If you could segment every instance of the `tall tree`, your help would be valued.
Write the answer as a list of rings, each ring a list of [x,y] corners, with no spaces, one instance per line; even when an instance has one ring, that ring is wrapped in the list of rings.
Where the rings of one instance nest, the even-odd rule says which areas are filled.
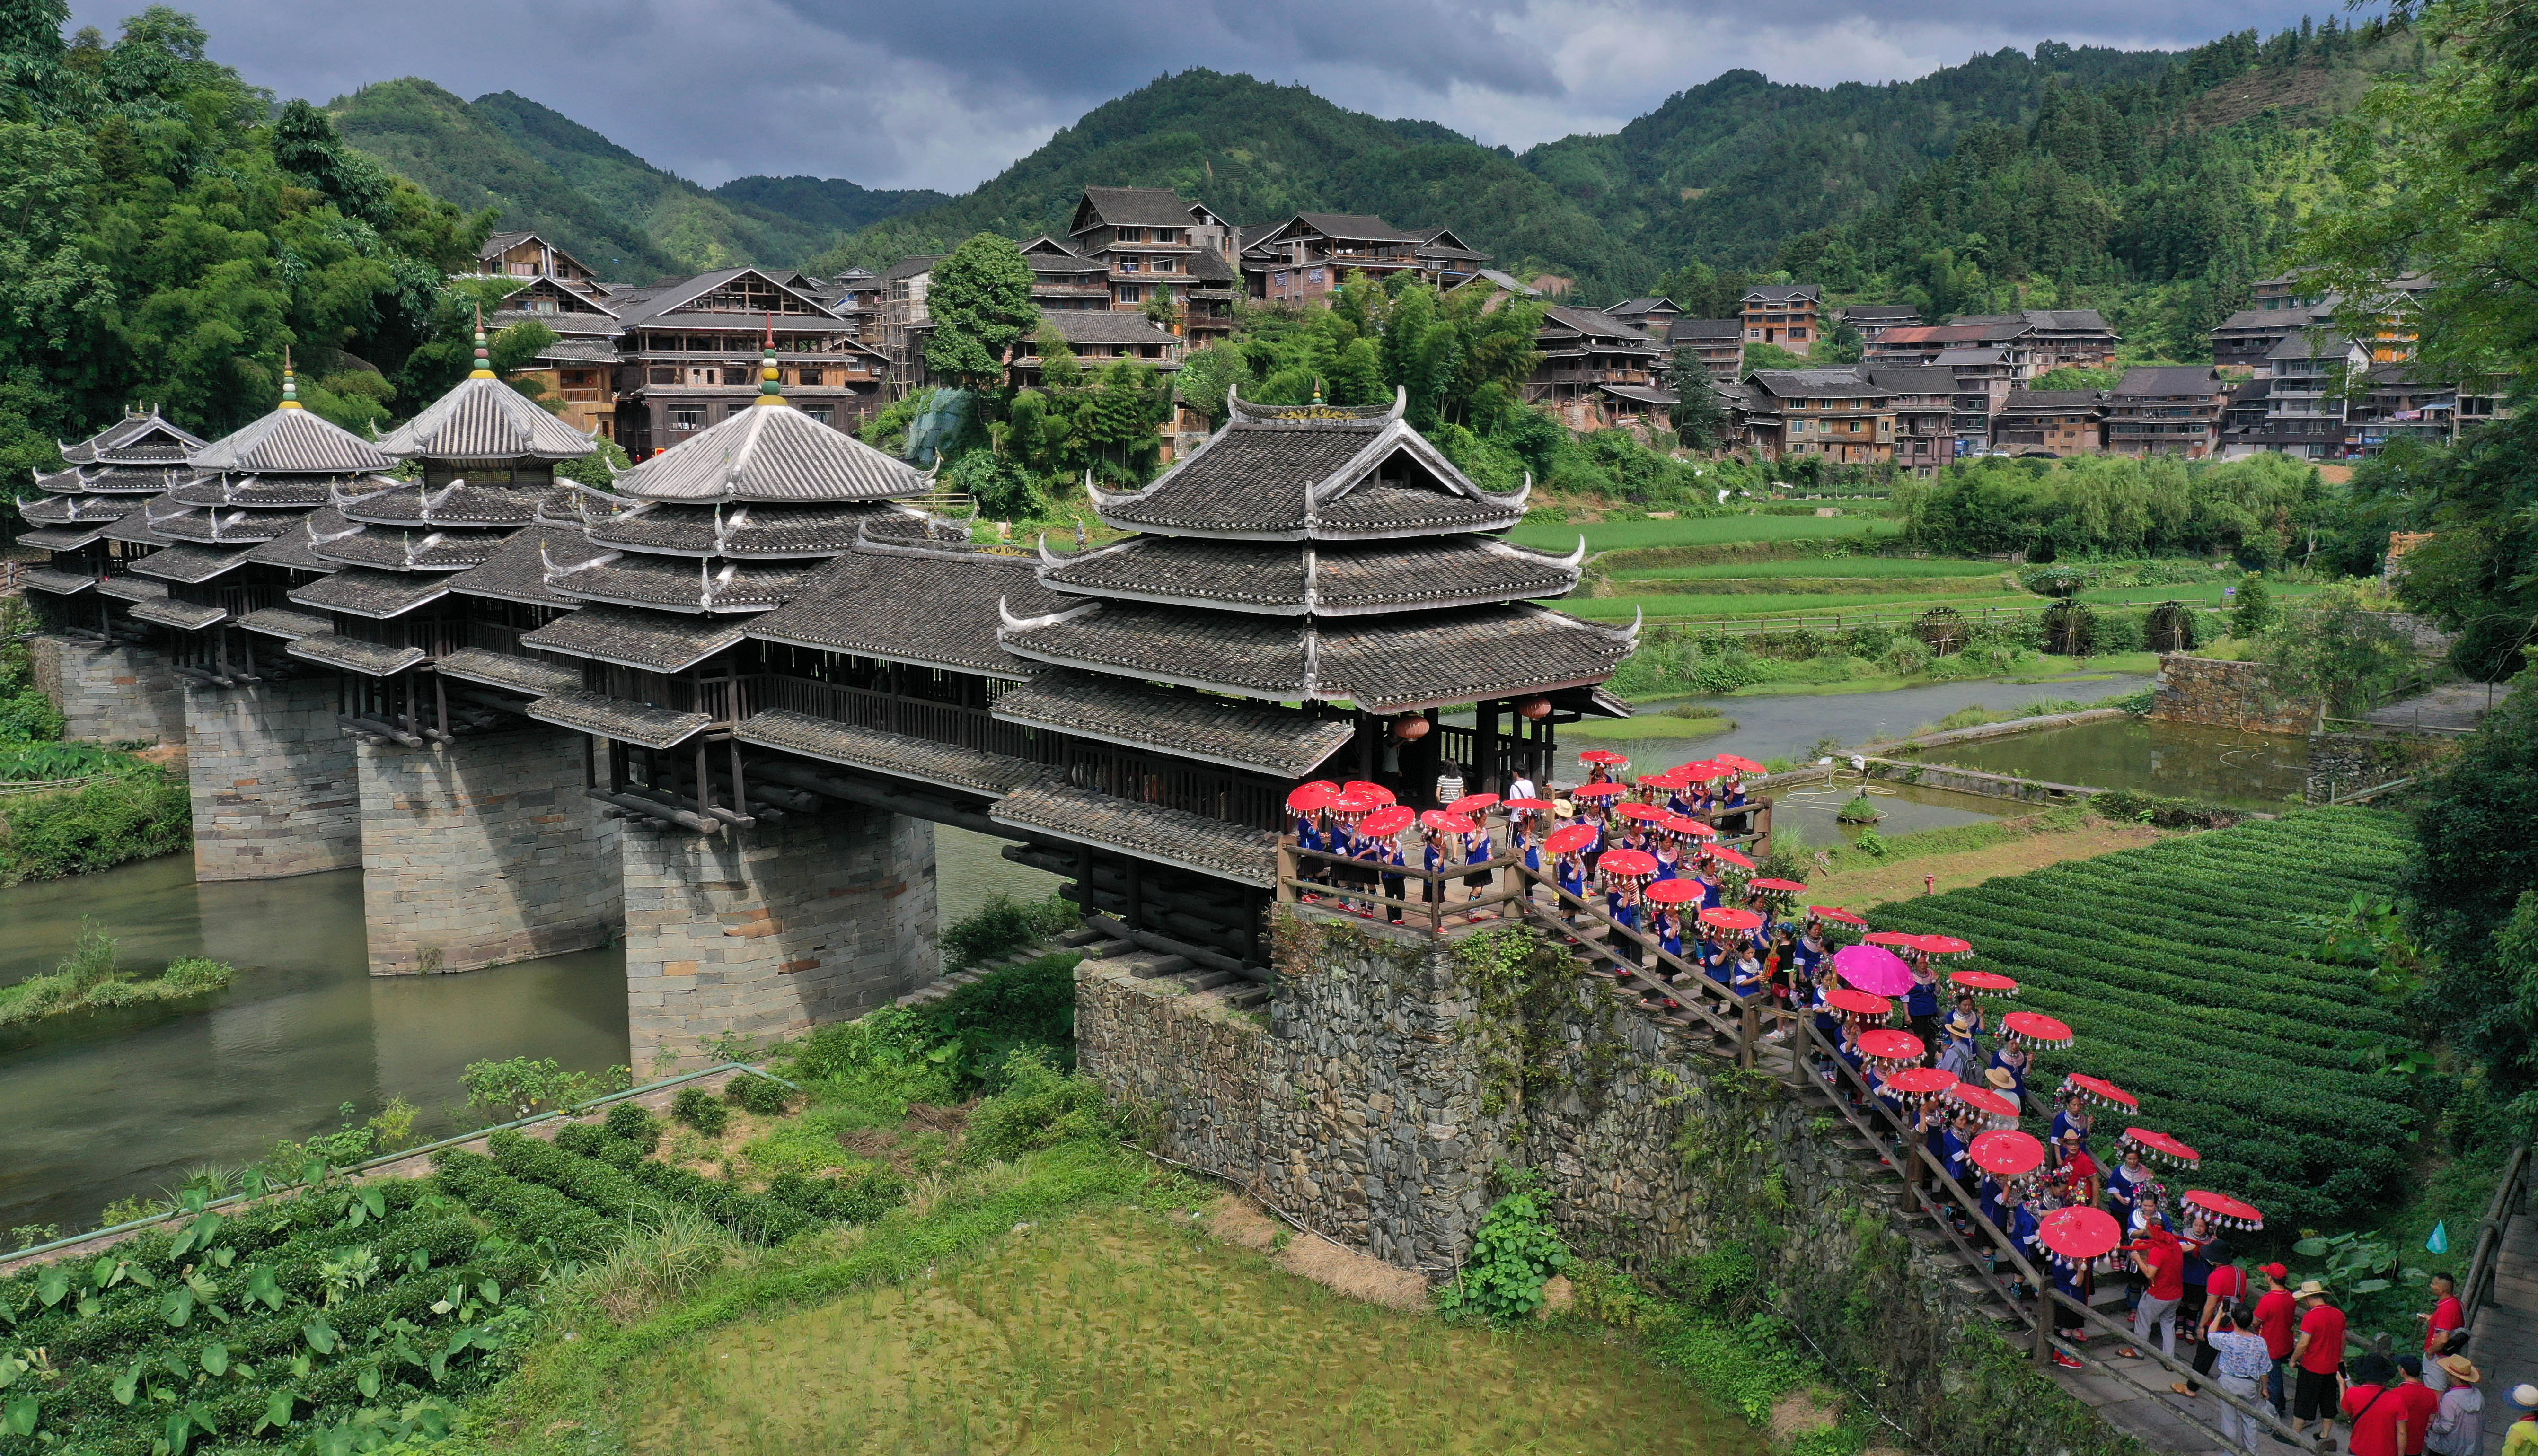
[[[1003,235],[977,232],[934,267],[926,299],[932,326],[924,349],[928,367],[975,389],[998,384],[1013,346],[1037,326],[1039,314],[1031,295],[1033,274],[1018,244]]]
[[[1671,412],[1672,423],[1684,447],[1698,450],[1718,449],[1727,430],[1728,420],[1715,389],[1711,386],[1706,365],[1693,349],[1678,349],[1671,354],[1666,373],[1666,385],[1678,398]]]

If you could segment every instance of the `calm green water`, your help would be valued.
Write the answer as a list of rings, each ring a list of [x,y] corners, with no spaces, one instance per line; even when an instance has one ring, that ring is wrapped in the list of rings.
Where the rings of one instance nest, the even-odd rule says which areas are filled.
[[[2274,811],[2303,792],[2307,757],[2306,740],[2126,717],[1931,750],[1919,756],[1930,761],[2068,784],[2139,791]]]
[[[179,955],[229,960],[242,971],[234,987],[182,1010],[146,1007],[0,1034],[0,1248],[16,1246],[6,1230],[24,1224],[90,1225],[105,1202],[173,1185],[199,1164],[251,1162],[276,1142],[333,1130],[346,1101],[366,1115],[398,1094],[421,1107],[427,1136],[454,1130],[459,1072],[472,1060],[527,1055],[595,1071],[630,1059],[622,952],[611,948],[455,975],[372,978],[367,971],[358,870],[267,882],[197,885],[182,854],[82,878],[0,891],[0,984],[51,969],[78,939],[84,917],[118,937],[122,964],[149,975]],[[1055,878],[1000,859],[996,839],[937,827],[942,916],[955,919],[995,892],[1036,898],[1054,891]]]

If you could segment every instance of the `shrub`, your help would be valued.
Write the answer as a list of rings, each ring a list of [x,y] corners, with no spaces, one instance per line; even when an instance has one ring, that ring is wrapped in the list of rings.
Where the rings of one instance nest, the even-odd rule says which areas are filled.
[[[186,786],[156,767],[95,781],[78,789],[0,802],[0,887],[101,870],[133,860],[176,852],[191,844],[190,795]]]
[[[1542,1303],[1544,1283],[1570,1262],[1570,1250],[1551,1227],[1547,1216],[1548,1197],[1542,1192],[1539,1172],[1502,1167],[1502,1178],[1509,1190],[1486,1215],[1470,1257],[1455,1282],[1440,1294],[1439,1307],[1448,1319],[1477,1319],[1502,1327],[1532,1316]]]
[[[608,1136],[638,1147],[641,1152],[648,1154],[658,1145],[661,1123],[640,1105],[631,1100],[616,1102],[609,1108],[603,1125]]]
[[[235,968],[229,963],[205,958],[187,957],[171,961],[163,975],[171,992],[178,994],[193,994],[226,986],[235,977]]]
[[[728,1109],[703,1090],[692,1084],[681,1089],[674,1098],[671,1112],[674,1119],[708,1137],[718,1137],[727,1130],[729,1117]]]
[[[1052,1065],[1065,1069],[1074,1065],[1075,968],[1080,957],[1063,952],[998,970],[914,1013],[921,1034],[936,1053],[951,1047],[949,1064],[965,1090],[992,1084],[1017,1048],[1038,1046]]]
[[[1863,791],[1853,796],[1836,815],[1838,823],[1872,825],[1879,822],[1883,817],[1872,798]]]
[[[1080,912],[1069,902],[1054,895],[1043,901],[1022,901],[1000,893],[991,895],[978,909],[941,930],[939,941],[947,970],[963,969],[1021,949],[1080,924]]]
[[[789,1108],[794,1092],[781,1082],[753,1073],[742,1073],[725,1086],[724,1094],[729,1101],[752,1113],[763,1116],[780,1116]]]
[[[822,1220],[861,1224],[877,1219],[905,1199],[906,1184],[888,1167],[877,1167],[827,1179],[813,1179],[795,1171],[777,1174],[770,1182],[766,1195]]]
[[[1079,1139],[1107,1136],[1100,1087],[1088,1079],[1063,1073],[1050,1065],[1041,1047],[1022,1046],[1010,1053],[1002,1069],[1005,1091],[975,1106],[968,1122],[964,1156],[970,1161],[1012,1158],[1024,1153]]]

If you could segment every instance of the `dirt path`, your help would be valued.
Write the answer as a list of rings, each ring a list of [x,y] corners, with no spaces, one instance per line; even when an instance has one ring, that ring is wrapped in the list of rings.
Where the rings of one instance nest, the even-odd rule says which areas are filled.
[[[1996,877],[2022,874],[2066,860],[2091,857],[2147,844],[2165,836],[2162,831],[2143,826],[2091,823],[2083,828],[2042,832],[1972,850],[1911,858],[1885,865],[1816,877],[1807,883],[1810,902],[1844,905],[1855,910],[1886,901],[1920,894],[1933,888],[1924,877],[1934,877],[1936,893],[1966,887]]]

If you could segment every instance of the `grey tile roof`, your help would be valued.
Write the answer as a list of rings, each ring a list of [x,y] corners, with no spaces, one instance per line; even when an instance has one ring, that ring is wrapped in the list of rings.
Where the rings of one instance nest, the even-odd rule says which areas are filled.
[[[80,495],[47,495],[19,502],[20,513],[30,522],[50,526],[113,522],[142,508],[141,497]]]
[[[1668,326],[1667,337],[1669,343],[1680,344],[1706,341],[1741,341],[1744,326],[1740,317],[1720,319],[1676,319]]]
[[[1743,298],[1764,303],[1784,303],[1801,299],[1821,298],[1821,286],[1813,284],[1759,286],[1748,290]]]
[[[766,613],[791,600],[813,573],[816,564],[806,562],[727,562],[717,564],[701,558],[625,556],[549,577],[547,587],[574,601],[615,604],[690,614]]]
[[[29,589],[41,591],[55,595],[75,595],[92,589],[98,585],[98,578],[86,573],[67,571],[51,566],[37,566],[26,572],[22,578]]]
[[[199,437],[164,419],[155,409],[145,414],[127,413],[122,419],[85,439],[61,446],[62,457],[73,466],[100,462],[180,461],[206,443]]]
[[[2272,331],[2301,329],[2312,326],[2328,316],[2329,310],[2313,308],[2289,309],[2248,309],[2236,312],[2223,321],[2213,332]]]
[[[660,503],[631,514],[593,515],[587,528],[587,540],[599,545],[659,554],[770,559],[835,556],[851,548],[861,525],[892,506],[861,503],[745,503],[720,509],[722,535],[716,537],[717,510],[703,505]]]
[[[913,468],[791,407],[746,407],[619,477],[614,486],[620,494],[638,498],[666,500],[805,501],[870,500],[923,493],[931,488],[931,480]]]
[[[1596,386],[1599,391],[1627,401],[1649,406],[1671,406],[1679,402],[1679,396],[1672,391],[1650,386],[1619,383],[1603,383]]]
[[[1901,322],[1905,321],[1918,322],[1921,316],[1917,305],[1904,304],[1863,304],[1847,306],[1840,311],[1844,321]]]
[[[325,533],[307,533],[309,554],[336,566],[367,565],[386,570],[438,572],[460,570],[488,561],[505,539],[503,532],[488,530],[448,530],[346,524],[351,534],[329,538]]]
[[[287,593],[291,601],[300,606],[380,620],[391,619],[447,595],[453,578],[448,574],[393,572],[358,567],[340,571]]]
[[[1029,676],[1036,666],[1015,660],[998,645],[999,602],[1018,617],[1035,617],[1079,606],[1077,600],[1051,592],[1038,581],[1034,559],[947,546],[902,547],[868,544],[825,566],[804,583],[794,602],[748,625],[747,634],[755,639],[1009,678]]]
[[[1139,312],[1108,309],[1054,309],[1041,313],[1041,323],[1056,333],[1071,348],[1113,345],[1170,345],[1179,341]]]
[[[339,479],[332,477],[235,475],[226,473],[197,478],[171,489],[166,497],[174,503],[197,506],[296,508],[306,509],[325,504],[330,498],[330,484]]]
[[[393,485],[360,494],[344,493],[333,499],[347,521],[421,529],[444,527],[513,527],[528,524],[535,516],[544,489],[471,485],[460,480],[427,492],[418,484]]]
[[[736,727],[733,735],[742,741],[841,764],[990,797],[1004,795],[1045,773],[1043,766],[1007,756],[879,729],[846,724],[785,708],[756,713]]]
[[[339,563],[315,556],[311,533],[323,534],[342,531],[349,525],[333,507],[322,507],[301,521],[300,527],[250,551],[248,559],[255,563],[313,572],[329,572],[340,569]]]
[[[1755,370],[1747,376],[1745,383],[1776,398],[1851,398],[1875,401],[1889,397],[1890,391],[1870,381],[1852,366],[1834,369],[1782,370]]]
[[[100,581],[97,588],[101,594],[136,603],[166,596],[168,589],[165,582],[123,575],[110,577]]]
[[[1566,594],[1578,580],[1578,564],[1486,537],[1467,536],[1398,542],[1310,544],[1145,536],[1058,560],[1040,573],[1048,585],[1088,595],[1294,616],[1307,611],[1309,562],[1310,611],[1333,616],[1520,600]]]
[[[1404,423],[1379,418],[1332,422],[1236,422],[1224,428],[1140,493],[1098,496],[1096,503],[1104,521],[1125,529],[1255,539],[1369,539],[1507,529],[1522,518],[1521,496],[1489,496]],[[1380,479],[1383,470],[1396,467],[1435,484],[1391,484]]]
[[[1956,387],[1954,371],[1937,365],[1910,365],[1865,364],[1858,367],[1860,373],[1872,383],[1898,394],[1953,394]]]
[[[1191,203],[1169,188],[1087,186],[1076,213],[1077,220],[1101,225],[1118,226],[1189,228],[1192,224]]]
[[[1448,704],[1600,682],[1630,653],[1632,634],[1530,607],[1488,607],[1404,618],[1355,618],[1320,627],[1302,621],[1111,603],[1067,620],[1008,629],[1001,636],[1008,651],[1043,662],[1274,700],[1354,700],[1379,711]]]
[[[1546,311],[1544,331],[1548,333],[1566,329],[1596,339],[1606,339],[1634,345],[1655,342],[1651,337],[1637,328],[1598,310],[1555,304]]]
[[[135,604],[129,611],[133,618],[186,630],[202,630],[228,619],[231,613],[225,607],[176,601],[167,597]]]
[[[617,607],[586,608],[522,635],[521,646],[658,672],[680,672],[737,644],[743,637],[743,623],[728,619],[676,616]]]
[[[183,544],[166,548],[135,561],[128,569],[137,574],[176,583],[194,584],[210,580],[245,563],[249,554],[245,549]]]
[[[332,623],[328,617],[281,607],[266,607],[250,613],[238,619],[238,625],[248,629],[287,639],[294,639],[331,630]]]
[[[167,542],[186,541],[224,545],[253,546],[275,539],[297,527],[299,518],[294,512],[240,508],[226,510],[216,507],[181,507],[171,510],[160,508],[164,496],[151,501],[143,518],[154,538]]]
[[[1044,780],[1015,791],[989,807],[989,818],[1019,827],[1262,888],[1276,885],[1276,834],[1266,831]]]
[[[440,658],[434,667],[439,674],[533,695],[544,695],[580,689],[582,675],[576,670],[541,660],[478,648],[467,648]]]
[[[514,533],[484,563],[452,577],[451,590],[461,595],[554,607],[577,606],[576,600],[555,591],[546,584],[546,563],[550,558],[559,568],[568,568],[608,554],[607,549],[589,544],[578,531],[540,525]]]
[[[2206,396],[2221,393],[2225,386],[2214,368],[2208,365],[2184,365],[2180,366],[2138,366],[2127,369],[2120,383],[2111,393],[2115,396]]]
[[[1673,309],[1677,307],[1670,299],[1660,297],[1627,298],[1602,310],[1615,316],[1634,313],[1645,314],[1661,308]]]
[[[195,473],[179,463],[170,465],[125,466],[111,465],[85,465],[49,474],[37,473],[34,478],[39,488],[49,493],[77,495],[96,494],[127,496],[160,494],[193,479]]]
[[[1932,361],[1933,365],[1942,366],[2002,364],[2010,363],[2009,350],[1995,348],[1953,348],[1940,351]]]
[[[1371,215],[1304,212],[1296,217],[1320,234],[1349,241],[1384,241],[1416,243],[1423,240],[1419,234],[1405,231]]]
[[[2105,402],[2102,392],[2093,390],[2049,390],[2012,389],[2005,397],[2001,414],[2069,413],[2099,408]]]
[[[24,532],[17,539],[17,545],[50,551],[74,551],[94,543],[102,538],[107,521],[95,524],[75,526],[40,527]]]
[[[1353,722],[1350,718],[1321,716],[1252,700],[1157,688],[1136,681],[1060,669],[1044,673],[999,696],[991,712],[1000,720],[1290,778],[1302,777],[1353,739]]]
[[[576,689],[538,697],[524,709],[530,717],[596,736],[658,750],[678,746],[712,723],[709,714],[654,707],[630,700]]]
[[[197,470],[245,472],[348,474],[394,469],[395,458],[303,408],[279,408],[197,451],[189,460]]]
[[[128,514],[105,527],[102,532],[104,539],[154,547],[165,545],[166,541],[154,531],[145,509]],[[150,497],[154,501],[159,497]]]
[[[369,642],[332,631],[321,631],[292,639],[286,649],[290,655],[336,668],[375,677],[385,677],[423,663],[428,655],[420,647],[397,647]]]

